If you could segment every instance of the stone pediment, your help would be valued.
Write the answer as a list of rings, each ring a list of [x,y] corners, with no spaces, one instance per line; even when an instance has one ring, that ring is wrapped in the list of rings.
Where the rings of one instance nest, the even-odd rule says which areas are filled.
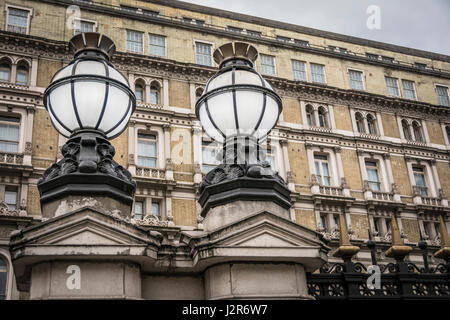
[[[140,252],[145,252],[148,247],[153,248],[155,252],[159,246],[161,239],[142,228],[120,219],[111,215],[92,208],[83,208],[70,213],[53,218],[31,227],[25,229],[18,233],[12,234],[11,241],[11,248],[13,249],[22,245],[32,245],[38,255],[47,252],[48,255],[58,255],[64,252],[67,254],[72,249],[81,254],[87,254],[92,253],[94,247],[100,254],[102,246],[105,249],[130,247],[131,248],[141,248]],[[129,252],[132,254],[133,250]]]
[[[240,220],[205,234],[196,236],[192,234],[185,234],[183,241],[191,246],[194,263],[199,270],[212,265],[228,261],[278,261],[298,263],[300,262],[309,270],[319,267],[327,260],[327,253],[330,249],[322,239],[322,235],[312,230],[270,212],[264,211],[246,217]]]
[[[231,225],[225,226],[213,232],[209,235],[210,242],[217,246],[264,247],[320,247],[324,245],[321,240],[322,236],[314,231],[273,214],[269,212],[260,212],[235,223]]]

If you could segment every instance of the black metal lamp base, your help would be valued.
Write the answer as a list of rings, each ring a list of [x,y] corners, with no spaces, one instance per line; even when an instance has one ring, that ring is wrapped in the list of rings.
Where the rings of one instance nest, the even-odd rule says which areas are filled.
[[[199,202],[202,207],[201,216],[204,217],[210,208],[237,200],[258,201],[272,201],[287,209],[291,207],[290,196],[290,192],[283,178],[271,169],[269,163],[264,161],[253,164],[221,164],[209,172],[204,178],[199,187],[200,195]]]
[[[38,187],[41,198],[41,206],[49,202],[65,196],[74,195],[83,195],[90,196],[94,195],[103,196],[109,196],[128,205],[132,205],[134,193],[136,188],[136,184],[131,175],[126,169],[113,160],[115,149],[105,137],[100,132],[92,130],[81,130],[72,136],[62,148],[63,159],[53,165],[44,172],[43,176],[38,183]]]

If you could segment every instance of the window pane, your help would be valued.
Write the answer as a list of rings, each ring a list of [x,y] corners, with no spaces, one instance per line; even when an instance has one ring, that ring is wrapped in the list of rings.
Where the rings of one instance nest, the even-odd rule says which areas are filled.
[[[324,67],[322,65],[312,64],[311,62],[311,73],[312,81],[315,82],[321,83],[325,83]]]
[[[142,33],[133,31],[127,30],[127,38],[126,49],[129,51],[141,53],[143,52],[143,48],[142,44],[143,42]]]
[[[19,84],[27,84],[27,74],[29,74],[25,71],[17,71],[17,76],[16,83]]]
[[[5,65],[1,65],[3,66],[0,66],[0,81],[3,82],[9,82],[10,74],[10,70],[9,66]]]
[[[402,80],[404,94],[405,98],[411,99],[415,100],[416,98],[414,87],[414,82],[412,81],[406,80]]]
[[[19,126],[5,123],[0,123],[0,151],[7,152],[18,152],[19,132]]]
[[[153,203],[152,201],[152,214],[156,216],[160,217],[160,208],[159,203]]]
[[[139,134],[138,137],[138,155],[137,164],[140,166],[156,168],[157,154],[156,145],[156,141],[151,141],[157,138],[153,135],[143,135]]]
[[[400,96],[400,95],[398,87],[397,79],[389,77],[385,77],[387,89],[388,94],[394,96]]]
[[[307,79],[305,67],[305,63],[300,61],[292,60],[293,78],[294,80],[299,81],[306,81]]]
[[[75,20],[75,28],[74,33],[77,34],[85,32],[94,32],[94,23],[92,22],[85,21],[79,20]]]
[[[202,43],[196,42],[196,58],[197,64],[208,66],[212,66],[211,51],[212,46],[209,44]]]
[[[275,75],[275,60],[273,56],[263,55],[265,54],[260,54],[261,64],[261,73],[268,75]]]
[[[138,101],[143,101],[143,90],[142,86],[138,85],[135,88],[135,92],[137,102]]]
[[[149,50],[150,54],[151,54],[159,56],[165,56],[165,38],[164,36],[156,35],[149,35]]]
[[[351,87],[353,89],[362,90],[364,89],[362,76],[362,72],[351,70],[349,70],[349,74]]]
[[[206,174],[207,173],[218,165],[220,162],[217,158],[218,154],[220,150],[220,145],[216,143],[211,143],[204,141],[202,147],[202,172]]]
[[[156,88],[152,87],[150,91],[150,103],[153,104],[158,104],[159,102],[159,92]]]
[[[437,90],[440,105],[445,106],[450,106],[449,96],[448,93],[448,88],[446,87],[440,86],[436,86],[436,92]]]
[[[135,211],[134,219],[137,220],[141,220],[143,217],[143,202],[141,201],[135,201],[134,211]]]
[[[8,22],[7,31],[15,32],[20,33],[26,33],[27,30],[28,18],[29,11],[12,8],[9,8],[8,12]]]
[[[9,210],[14,210],[16,209],[17,201],[17,192],[15,191],[5,191],[5,202],[8,206]]]

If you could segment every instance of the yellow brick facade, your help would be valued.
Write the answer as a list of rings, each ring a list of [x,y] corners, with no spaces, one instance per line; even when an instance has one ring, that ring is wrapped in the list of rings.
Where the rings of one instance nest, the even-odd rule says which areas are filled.
[[[374,156],[378,164],[381,192],[393,194],[392,183],[396,184],[402,210],[400,217],[409,241],[416,242],[418,238],[420,214],[416,206],[421,197],[413,195],[412,174],[407,168],[405,157],[419,166],[426,164],[430,167],[435,159],[437,176],[444,194],[450,197],[450,172],[448,148],[441,125],[450,125],[450,115],[446,108],[439,105],[435,84],[450,86],[448,57],[441,59],[436,55],[393,47],[376,45],[367,40],[356,42],[350,39],[322,36],[285,27],[265,24],[256,18],[246,20],[238,15],[224,15],[220,12],[189,10],[174,6],[166,6],[148,1],[115,0],[107,1],[108,9],[99,1],[93,0],[91,4],[105,9],[93,12],[80,1],[81,19],[96,22],[96,30],[112,38],[118,48],[112,63],[129,79],[141,78],[148,82],[156,79],[163,85],[159,93],[160,102],[154,107],[140,102],[132,118],[138,130],[129,128],[111,142],[116,150],[115,160],[127,169],[135,169],[138,153],[137,132],[153,132],[157,138],[157,169],[161,171],[159,180],[139,177],[138,188],[149,188],[149,193],[168,194],[173,191],[190,195],[190,199],[171,197],[174,225],[197,227],[198,210],[194,199],[197,195],[202,159],[202,133],[193,134],[200,126],[193,111],[193,88],[204,88],[209,77],[216,72],[218,66],[200,66],[196,59],[196,42],[210,44],[212,50],[229,41],[247,41],[256,47],[260,54],[275,56],[276,75],[266,76],[282,99],[283,105],[282,120],[271,140],[278,144],[281,139],[287,141],[285,153],[281,144],[276,147],[276,167],[284,177],[293,176],[291,189],[295,207],[308,208],[315,205],[316,197],[320,196],[323,203],[344,206],[354,203],[350,208],[351,224],[357,238],[367,240],[369,225],[366,215],[361,214],[370,199],[363,187],[366,168],[360,168],[357,150],[367,157]],[[34,170],[29,179],[26,211],[31,215],[40,215],[39,197],[36,184],[44,169],[49,167],[58,158],[58,147],[63,140],[52,127],[47,111],[43,108],[42,94],[56,71],[72,60],[66,45],[75,32],[65,26],[70,15],[65,6],[52,1],[8,0],[7,4],[33,9],[28,35],[17,35],[17,42],[12,44],[6,38],[12,36],[4,32],[6,9],[0,15],[0,42],[13,46],[0,50],[0,57],[15,55],[28,59],[37,69],[30,72],[29,86],[17,89],[0,86],[0,115],[16,114],[31,107],[34,111],[31,139],[22,138],[24,143],[31,143],[31,166]],[[309,164],[305,143],[313,147],[314,153],[327,156],[330,176],[336,177],[330,187],[337,189],[339,196],[334,198],[312,193],[311,174],[316,174],[315,162]],[[430,143],[403,140],[398,119],[423,120]],[[305,102],[329,107],[327,128],[314,128],[303,121],[306,117],[302,106]],[[376,115],[377,134],[365,135],[354,130],[351,109]],[[117,9],[120,4],[158,11],[165,22],[131,16]],[[164,35],[166,54],[163,58],[149,55],[149,34]],[[142,53],[127,52],[126,39],[127,29],[143,33]],[[295,209],[295,221],[316,230],[316,218],[313,210]],[[401,97],[393,98],[387,96],[385,76],[398,78]],[[324,65],[326,84],[312,84],[311,63]],[[293,81],[292,60],[304,61],[307,81]],[[362,60],[367,53],[394,58],[402,67]],[[417,101],[403,99],[402,79],[414,81]],[[349,70],[361,71],[365,90],[352,90],[349,78]],[[261,32],[261,39],[225,32],[228,25]],[[310,47],[304,48],[275,41],[276,35],[309,41]],[[429,169],[425,181],[434,183],[433,189],[428,185],[429,197],[440,200],[438,182]],[[448,73],[425,72],[409,67],[416,62],[442,69]],[[347,56],[334,55],[324,49],[329,45],[343,47],[352,53]],[[181,23],[183,16],[205,21],[205,29]],[[448,210],[443,201],[439,208],[433,207],[426,209],[435,215]],[[175,181],[166,181],[165,174],[171,170]],[[254,68],[261,71],[259,58]],[[166,196],[160,195],[163,204]],[[348,185],[342,185],[342,177]],[[391,171],[386,170],[389,162]]]

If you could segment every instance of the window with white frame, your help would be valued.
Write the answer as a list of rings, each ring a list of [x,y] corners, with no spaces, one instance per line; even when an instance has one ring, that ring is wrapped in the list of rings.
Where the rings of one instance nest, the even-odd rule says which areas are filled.
[[[448,87],[439,85],[436,85],[436,91],[438,95],[439,103],[441,106],[445,106],[449,107],[450,105],[449,92]]]
[[[17,64],[16,75],[16,84],[26,85],[28,84],[29,72],[28,64],[26,62],[22,61],[21,61]]]
[[[149,53],[152,55],[160,56],[164,57],[166,54],[166,37],[164,36],[154,34],[150,34],[149,37]]]
[[[381,190],[381,184],[379,176],[379,172],[377,164],[377,162],[375,161],[366,160],[365,163],[369,187],[372,191],[376,191],[380,192]]]
[[[76,35],[77,34],[87,32],[95,32],[95,22],[82,20],[76,19],[75,22],[74,34]]]
[[[424,142],[424,139],[422,130],[422,126],[417,121],[413,121],[412,123],[412,127],[414,136],[414,140],[417,142]]]
[[[325,73],[324,66],[322,65],[312,63],[310,64],[311,72],[311,78],[312,82],[321,83],[325,83]]]
[[[365,133],[364,117],[363,116],[361,113],[357,112],[356,114],[355,112],[355,118],[357,129],[359,133]]]
[[[319,107],[317,111],[318,113],[319,126],[323,128],[327,128],[329,127],[328,120],[328,113],[326,109],[322,107]]]
[[[135,93],[136,99],[138,102],[142,102],[145,101],[145,84],[143,81],[139,80],[135,82]]]
[[[266,151],[266,160],[270,165],[270,166],[273,171],[277,171],[276,168],[276,149],[273,147],[268,147]]]
[[[407,120],[404,119],[401,121],[403,134],[405,139],[408,140],[412,140],[412,134],[411,136],[410,126]]]
[[[366,117],[366,119],[368,127],[369,134],[377,135],[378,133],[376,119],[372,114],[368,114]]]
[[[313,106],[309,105],[307,105],[305,109],[306,111],[306,116],[307,124],[310,126],[315,126],[315,121],[314,110]]]
[[[363,76],[363,72],[355,70],[348,70],[350,81],[350,85],[352,89],[360,90],[364,90]]]
[[[134,219],[137,220],[141,220],[143,219],[144,207],[144,201],[136,200],[135,199],[134,208]]]
[[[218,165],[220,164],[220,162],[218,158],[218,155],[221,149],[221,146],[216,142],[214,142],[202,141],[202,166],[201,170],[205,175],[207,173]]]
[[[276,75],[275,64],[275,57],[273,56],[262,54],[260,54],[261,72],[262,74],[271,75]]]
[[[212,66],[212,60],[211,56],[212,46],[211,44],[199,42],[195,42],[196,54],[196,63],[201,65],[208,66]]]
[[[402,83],[403,89],[404,97],[408,99],[416,100],[416,96],[414,82],[409,80],[406,80],[402,79]]]
[[[157,139],[155,135],[151,134],[147,134],[139,133],[138,136],[138,155],[137,162],[138,166],[156,168],[157,162]]]
[[[143,33],[141,32],[134,31],[130,30],[126,30],[126,50],[131,52],[142,53],[143,53]]]
[[[0,256],[0,300],[6,300],[7,278],[8,280],[8,271],[6,259],[4,257]]]
[[[398,79],[390,77],[385,77],[386,84],[388,95],[399,97],[400,95],[400,93],[398,85]]]
[[[439,227],[439,223],[436,223],[432,221],[423,221],[424,232],[428,239],[433,240],[440,234]]]
[[[153,104],[161,104],[160,86],[158,82],[157,81],[153,81],[150,86],[150,103]]]
[[[0,151],[5,152],[11,152],[16,153],[18,152],[20,124],[20,119],[15,117],[5,116],[0,116]]]
[[[5,59],[4,59],[0,61],[0,82],[9,82],[11,81],[10,76],[11,78],[11,64],[9,60]]]
[[[306,65],[305,62],[295,60],[291,60],[292,62],[293,79],[296,81],[307,81],[306,69]]]
[[[428,189],[426,181],[423,167],[413,166],[412,169],[413,169],[413,173],[415,185],[419,194],[426,197],[428,196]]]
[[[18,33],[27,34],[28,30],[28,27],[30,11],[12,7],[7,7],[8,16],[7,19],[7,31]]]
[[[328,161],[328,157],[325,155],[314,155],[314,160],[316,176],[317,180],[320,185],[331,186],[331,178]]]
[[[17,208],[17,200],[18,196],[17,187],[7,186],[6,185],[5,192],[5,199],[4,201],[7,205],[9,210],[16,210]]]
[[[152,214],[160,218],[161,216],[160,207],[160,203],[155,201],[154,202],[152,198]]]

